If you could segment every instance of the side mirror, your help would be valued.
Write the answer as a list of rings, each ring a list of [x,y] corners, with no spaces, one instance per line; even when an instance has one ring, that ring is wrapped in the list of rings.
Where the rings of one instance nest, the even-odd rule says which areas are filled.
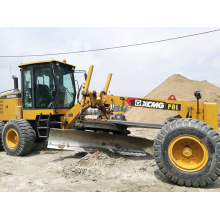
[[[197,99],[201,99],[202,98],[202,94],[201,90],[197,90],[199,91],[195,91],[194,94],[195,98]]]
[[[87,78],[87,74],[85,72],[84,74],[85,82]]]

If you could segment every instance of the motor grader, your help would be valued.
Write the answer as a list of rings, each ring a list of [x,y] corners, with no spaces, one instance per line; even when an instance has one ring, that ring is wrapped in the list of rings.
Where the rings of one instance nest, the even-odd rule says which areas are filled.
[[[195,92],[195,102],[190,102],[170,100],[137,98],[121,96],[115,96],[107,94],[112,75],[110,73],[103,91],[89,91],[89,86],[94,66],[90,66],[83,85],[82,97],[80,101],[76,101],[79,97],[80,89],[76,87],[74,74],[76,73],[75,66],[66,63],[66,61],[46,60],[47,61],[32,62],[19,65],[21,72],[21,92],[18,88],[18,78],[13,75],[14,83],[14,89],[0,93],[0,136],[1,140],[0,148],[4,150],[8,155],[15,156],[20,156],[27,155],[33,148],[35,141],[44,140],[49,137],[48,143],[48,147],[56,147],[63,148],[80,147],[81,149],[90,148],[94,149],[98,148],[116,151],[130,151],[134,152],[139,149],[144,150],[151,145],[153,145],[154,151],[154,157],[159,168],[166,177],[172,182],[182,186],[203,187],[210,184],[217,180],[220,174],[220,137],[218,133],[218,119],[217,104],[204,102],[204,103],[199,102],[201,95],[200,91]],[[160,124],[156,123],[136,122],[126,121],[124,114],[114,114],[114,107],[116,105],[140,108],[149,108],[157,110],[175,111],[178,116],[171,118]],[[129,136],[129,127],[138,127],[160,129],[153,143],[151,140]],[[85,119],[82,114],[89,108],[98,108],[100,112],[97,119],[93,120]]]

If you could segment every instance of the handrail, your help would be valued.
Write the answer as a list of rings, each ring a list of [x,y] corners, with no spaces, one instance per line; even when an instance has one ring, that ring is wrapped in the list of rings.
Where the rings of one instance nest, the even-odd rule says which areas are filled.
[[[8,90],[0,92],[0,94],[14,90],[15,92],[15,89],[11,89],[9,90]],[[19,90],[18,89],[18,91],[19,91]]]

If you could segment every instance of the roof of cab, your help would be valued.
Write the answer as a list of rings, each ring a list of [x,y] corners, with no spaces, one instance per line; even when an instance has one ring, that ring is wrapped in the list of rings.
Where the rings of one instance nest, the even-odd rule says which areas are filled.
[[[55,60],[45,60],[43,61],[37,61],[33,62],[25,63],[20,64],[18,67],[28,66],[29,65],[40,64],[45,63],[56,62],[64,64],[71,66],[75,68],[75,66],[67,63],[65,62],[63,62]]]

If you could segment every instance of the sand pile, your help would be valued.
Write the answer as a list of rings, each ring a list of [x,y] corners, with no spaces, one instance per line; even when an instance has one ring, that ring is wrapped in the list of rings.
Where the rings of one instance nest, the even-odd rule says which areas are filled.
[[[65,177],[74,180],[78,180],[86,178],[87,179],[97,183],[98,185],[102,181],[107,181],[113,179],[115,185],[122,183],[126,183],[127,180],[139,183],[144,180],[149,179],[149,177],[146,171],[154,172],[156,164],[155,161],[151,160],[152,156],[149,155],[145,156],[123,156],[109,152],[101,152],[97,151],[94,153],[89,153],[85,156],[75,163],[68,164],[64,167],[63,172]],[[151,178],[154,183],[154,178]],[[107,188],[110,186],[106,186]]]
[[[191,101],[195,102],[196,100],[193,93],[197,90],[202,90],[202,97],[201,102],[213,102],[218,104],[218,108],[219,120],[220,118],[220,88],[212,84],[207,81],[197,81],[191,80],[179,74],[174,74],[166,79],[166,80],[148,94],[143,98],[154,99],[163,99],[167,100],[170,96],[170,95],[174,95],[178,101]],[[157,110],[146,108],[138,108],[134,107],[126,112],[126,117],[128,121],[147,122],[159,123],[163,123],[166,118],[177,115],[176,111],[162,110]]]

